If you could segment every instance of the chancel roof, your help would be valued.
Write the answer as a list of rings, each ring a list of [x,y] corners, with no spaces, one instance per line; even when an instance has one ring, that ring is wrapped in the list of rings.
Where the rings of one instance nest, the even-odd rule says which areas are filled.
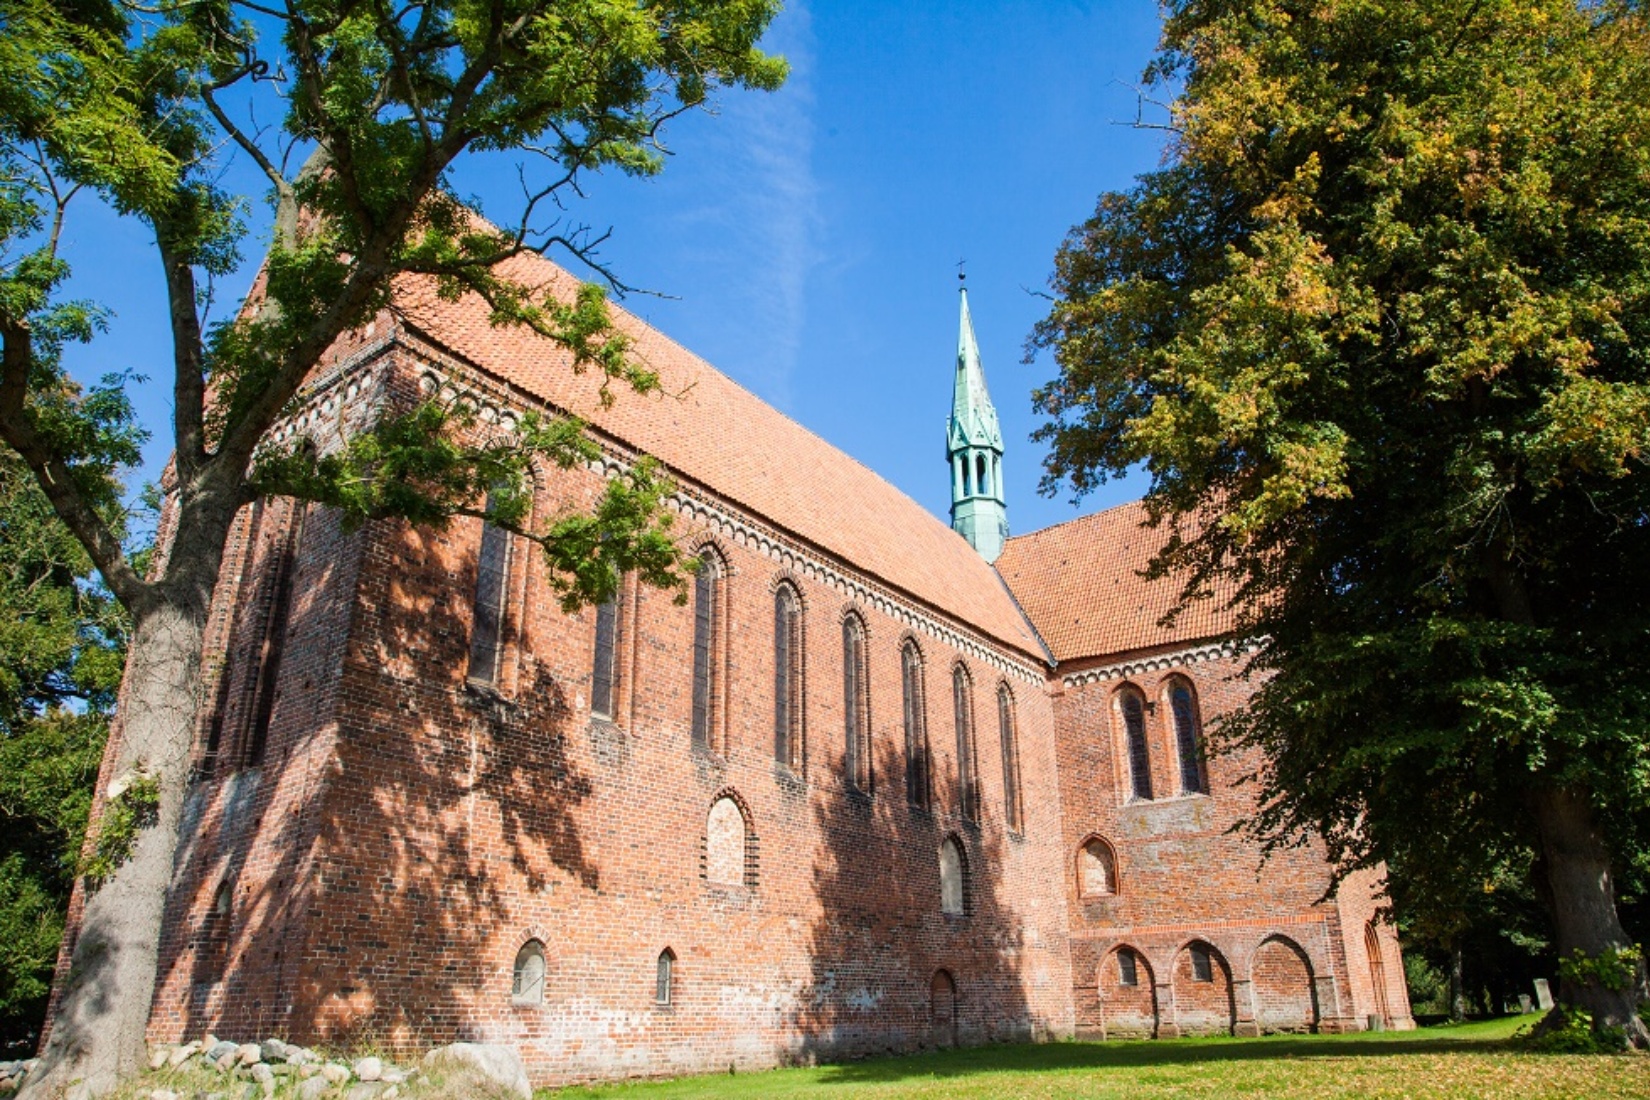
[[[1178,602],[1185,578],[1170,576],[1150,581],[1140,576],[1167,538],[1167,527],[1147,528],[1145,506],[1133,502],[1008,540],[995,565],[1058,662],[1064,662],[1184,644],[1230,634],[1235,620],[1224,591],[1188,604],[1167,628],[1158,623]]]
[[[397,284],[396,307],[407,322],[439,344],[542,401],[583,418],[620,441],[662,461],[677,475],[728,499],[844,563],[1022,653],[1043,659],[1036,636],[992,569],[961,536],[877,474],[757,398],[703,360],[620,308],[612,309],[616,326],[633,340],[633,354],[660,376],[662,392],[642,397],[617,386],[612,407],[600,407],[597,371],[574,375],[568,351],[524,328],[491,326],[487,305],[471,294],[455,302],[440,300],[430,280],[408,277]],[[573,276],[542,258],[524,257],[511,261],[503,273],[528,285],[542,285],[569,299],[577,284]]]

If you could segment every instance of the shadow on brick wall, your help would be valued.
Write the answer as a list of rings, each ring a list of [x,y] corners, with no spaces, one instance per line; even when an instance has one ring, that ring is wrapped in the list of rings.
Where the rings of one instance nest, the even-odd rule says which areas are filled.
[[[1022,949],[1023,919],[1004,902],[1001,872],[1004,840],[995,822],[981,828],[961,820],[955,776],[950,770],[933,776],[931,810],[912,806],[907,799],[904,756],[892,736],[880,734],[873,796],[853,790],[835,791],[814,809],[822,843],[813,869],[820,914],[810,931],[811,980],[796,1016],[803,1062],[1034,1037],[1035,1027],[1023,982]],[[962,914],[943,913],[940,850],[948,837],[958,841],[964,854],[966,888]]]
[[[562,686],[528,662],[506,693],[468,682],[470,596],[475,586],[475,554],[450,551],[475,540],[388,524],[373,531],[355,605],[339,692],[337,742],[315,727],[275,728],[263,768],[232,780],[266,788],[244,796],[261,807],[262,823],[234,831],[241,849],[225,855],[255,886],[234,898],[234,919],[221,929],[199,921],[192,987],[222,992],[189,1005],[184,1034],[283,1035],[300,1042],[407,1049],[477,1033],[483,1015],[510,989],[515,948],[534,931],[508,925],[523,898],[567,883],[594,890],[600,877],[572,823],[592,784],[566,753],[572,712]],[[259,852],[275,854],[271,866],[256,867]],[[295,619],[290,637],[302,638],[303,624]]]

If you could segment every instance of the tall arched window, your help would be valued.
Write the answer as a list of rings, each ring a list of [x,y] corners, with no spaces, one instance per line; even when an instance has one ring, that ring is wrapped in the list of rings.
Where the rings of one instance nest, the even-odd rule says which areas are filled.
[[[803,756],[803,720],[804,716],[802,607],[799,596],[790,584],[782,582],[775,594],[774,651],[775,679],[775,760],[795,771],[801,771]]]
[[[902,671],[903,721],[906,746],[906,781],[908,801],[911,805],[927,809],[930,801],[929,750],[926,725],[924,675],[922,657],[914,641],[907,639],[901,650]]]
[[[1131,688],[1121,692],[1118,700],[1124,727],[1130,771],[1132,796],[1137,799],[1148,800],[1153,798],[1149,750],[1145,723],[1144,700],[1138,691]]]
[[[868,677],[864,627],[857,615],[849,614],[843,619],[843,642],[845,757],[847,778],[854,787],[863,792],[871,793],[873,784],[869,703],[867,685]]]
[[[1181,788],[1184,793],[1208,793],[1208,782],[1202,754],[1200,732],[1197,719],[1196,702],[1191,686],[1183,681],[1177,680],[1170,685],[1169,700],[1176,736]]]
[[[692,708],[691,736],[694,748],[709,751],[715,749],[713,732],[717,717],[716,711],[720,676],[718,654],[721,631],[719,592],[722,573],[722,562],[714,551],[708,548],[701,552],[694,582],[694,618]]]
[[[251,721],[244,756],[247,766],[256,766],[261,763],[266,749],[285,641],[289,625],[292,593],[299,549],[308,512],[308,503],[292,499],[285,531],[274,559],[268,608],[258,658],[257,672],[253,680],[253,697],[250,709]]]
[[[975,763],[971,680],[964,666],[958,663],[953,672],[954,718],[957,743],[958,794],[958,809],[962,816],[969,821],[977,820],[978,802]]]
[[[1023,827],[1023,811],[1021,791],[1014,698],[1008,684],[1000,683],[997,695],[1005,807],[1005,820],[1009,829],[1019,833]]]
[[[592,674],[592,713],[610,719],[615,716],[619,602],[617,596],[597,607]]]
[[[967,866],[961,845],[955,837],[948,837],[942,843],[939,850],[940,892],[941,910],[943,914],[953,916],[965,915],[967,908]]]
[[[472,683],[496,685],[503,646],[503,634],[511,542],[508,532],[493,523],[483,523],[479,550],[468,678]],[[495,500],[490,493],[485,508],[490,514]]]

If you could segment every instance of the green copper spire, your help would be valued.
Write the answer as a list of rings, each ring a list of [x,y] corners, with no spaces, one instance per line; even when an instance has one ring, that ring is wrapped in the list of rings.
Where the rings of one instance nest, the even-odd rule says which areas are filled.
[[[964,286],[961,291],[961,313],[952,409],[947,426],[947,449],[952,481],[952,525],[988,562],[995,562],[1009,533],[1001,477],[1003,443],[997,415],[988,393]]]

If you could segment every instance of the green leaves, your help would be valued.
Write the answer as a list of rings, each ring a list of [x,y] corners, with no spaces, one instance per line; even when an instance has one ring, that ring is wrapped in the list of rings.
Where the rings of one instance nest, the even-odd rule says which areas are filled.
[[[1148,77],[1180,84],[1170,162],[1125,193],[1105,195],[1056,256],[1055,302],[1031,344],[1053,352],[1060,375],[1036,394],[1052,449],[1045,486],[1069,481],[1079,492],[1145,461],[1157,514],[1199,519],[1158,565],[1189,568],[1194,588],[1221,580],[1245,608],[1244,628],[1260,641],[1253,706],[1224,725],[1225,743],[1265,750],[1257,830],[1279,843],[1317,831],[1344,867],[1387,860],[1409,903],[1456,904],[1460,886],[1526,860],[1535,842],[1528,797],[1551,783],[1588,791],[1620,854],[1643,849],[1649,819],[1646,592],[1650,575],[1650,93],[1650,29],[1641,6],[1495,0],[1466,6],[1437,0],[1189,0],[1169,5],[1162,50]]]

